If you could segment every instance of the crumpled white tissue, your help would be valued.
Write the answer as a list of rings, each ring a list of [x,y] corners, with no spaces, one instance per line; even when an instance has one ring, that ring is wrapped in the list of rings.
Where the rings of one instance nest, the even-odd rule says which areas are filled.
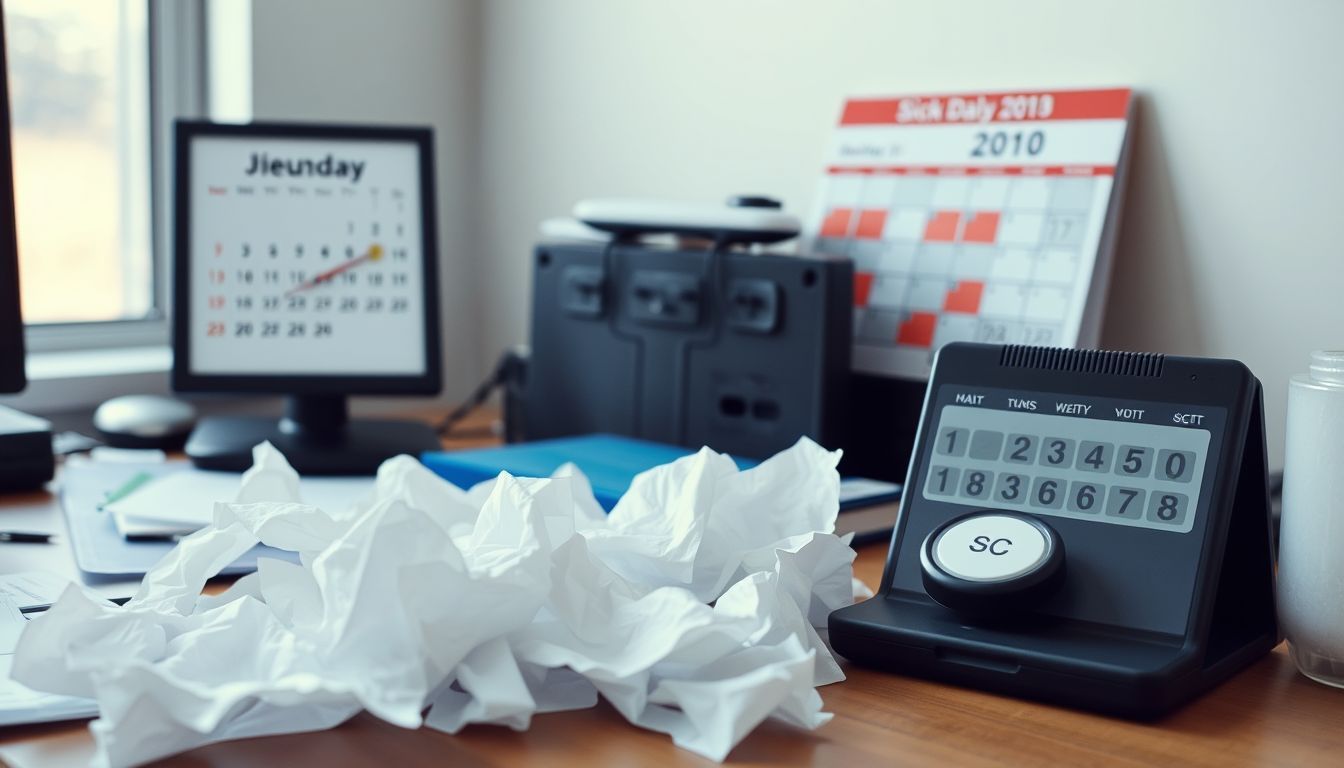
[[[427,726],[453,733],[474,722],[526,729],[534,713],[591,707],[601,695],[633,724],[668,734],[680,746],[719,761],[755,726],[770,716],[807,729],[828,721],[815,687],[844,677],[814,628],[863,587],[852,579],[853,550],[832,533],[838,508],[838,454],[805,440],[754,468],[741,472],[727,456],[706,450],[639,475],[609,516],[602,513],[583,474],[568,466],[546,480],[503,475],[464,493],[406,456],[381,466],[373,496],[339,511],[298,504],[298,476],[273,446],[259,445],[236,502],[216,504],[213,524],[186,538],[148,574],[136,596],[122,608],[70,586],[51,609],[28,625],[17,649],[12,676],[32,689],[96,698],[102,715],[91,724],[102,765],[133,765],[220,740],[331,728],[363,710],[404,728]],[[200,596],[205,581],[258,542],[299,553],[299,564],[269,558],[220,595]]]

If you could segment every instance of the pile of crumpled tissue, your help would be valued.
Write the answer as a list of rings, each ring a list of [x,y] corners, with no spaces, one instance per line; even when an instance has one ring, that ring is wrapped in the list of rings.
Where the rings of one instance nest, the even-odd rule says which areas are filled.
[[[525,730],[534,713],[591,707],[602,695],[631,723],[671,735],[677,745],[719,761],[767,716],[810,729],[828,721],[815,687],[844,677],[814,628],[865,588],[852,578],[853,551],[833,531],[838,508],[838,455],[806,439],[755,468],[740,472],[731,459],[708,449],[640,475],[609,516],[603,514],[586,479],[571,466],[544,480],[503,475],[464,493],[407,456],[392,459],[379,468],[374,495],[339,511],[298,504],[298,475],[270,444],[259,445],[234,503],[217,503],[212,524],[181,541],[146,577],[136,596],[122,608],[70,586],[51,609],[28,625],[18,647],[12,676],[32,689],[97,699],[102,716],[91,724],[101,763],[128,766],[221,740],[333,727],[363,710],[396,725],[456,732],[471,723],[494,723]],[[216,596],[200,595],[207,579],[259,542],[298,554],[298,563],[264,557],[255,571]]]

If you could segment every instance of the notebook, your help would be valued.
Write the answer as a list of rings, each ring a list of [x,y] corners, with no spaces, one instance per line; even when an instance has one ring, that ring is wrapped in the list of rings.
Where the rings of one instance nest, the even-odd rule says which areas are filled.
[[[113,514],[102,508],[105,499],[138,473],[145,473],[156,479],[178,472],[191,471],[190,465],[184,462],[149,464],[87,462],[69,462],[61,472],[60,498],[76,566],[84,573],[103,577],[142,576],[174,546],[174,541],[128,541],[118,529]],[[296,554],[259,545],[222,570],[220,575],[238,575],[255,571],[258,555],[296,561]],[[231,475],[236,483],[240,475]]]

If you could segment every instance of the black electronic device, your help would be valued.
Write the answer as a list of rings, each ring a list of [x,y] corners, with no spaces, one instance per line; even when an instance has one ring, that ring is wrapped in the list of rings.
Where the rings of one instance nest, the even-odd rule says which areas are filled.
[[[11,128],[3,19],[3,8],[0,8],[0,145],[0,393],[20,392],[26,386],[24,328],[21,310],[16,221],[12,166]],[[24,490],[41,486],[53,477],[55,465],[50,424],[44,420],[0,406],[0,491]]]
[[[840,446],[849,373],[853,265],[847,260],[731,249],[727,243],[753,237],[754,220],[738,227],[735,220],[693,226],[680,220],[649,231],[691,231],[698,234],[732,223],[732,236],[706,248],[658,248],[624,236],[605,242],[548,242],[535,247],[530,359],[521,398],[522,432],[529,440],[602,431],[698,448],[703,445],[744,457],[763,458],[785,449],[805,434],[828,446]],[[775,232],[762,232],[766,242],[777,239]]]
[[[34,489],[42,486],[54,476],[55,462],[52,444],[51,424],[46,420],[0,406],[0,491],[4,492]]]
[[[938,352],[881,587],[875,597],[830,615],[830,640],[838,653],[869,666],[1134,718],[1158,717],[1249,664],[1277,644],[1261,386],[1256,378],[1236,361],[1115,352],[955,343]]]
[[[347,419],[347,395],[435,395],[441,387],[441,374],[432,142],[431,129],[272,123],[237,125],[179,121],[176,128],[175,179],[174,386],[175,390],[289,395],[286,418],[213,418],[202,420],[187,441],[186,452],[199,467],[237,471],[250,467],[252,446],[267,439],[277,446],[299,471],[312,474],[371,474],[381,462],[399,453],[415,454],[440,447],[435,430],[419,422]]]
[[[13,177],[11,126],[8,86],[8,75],[2,9],[0,9],[0,131],[4,131],[0,143],[0,393],[20,392],[26,385],[24,329],[21,311],[17,235]]]

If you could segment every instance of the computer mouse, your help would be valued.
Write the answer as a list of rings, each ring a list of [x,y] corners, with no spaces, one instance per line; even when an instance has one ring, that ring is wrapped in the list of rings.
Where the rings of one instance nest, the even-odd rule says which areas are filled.
[[[107,400],[98,407],[93,416],[93,426],[106,443],[114,447],[174,449],[181,446],[196,422],[197,412],[192,405],[170,397],[158,395],[124,395]]]

